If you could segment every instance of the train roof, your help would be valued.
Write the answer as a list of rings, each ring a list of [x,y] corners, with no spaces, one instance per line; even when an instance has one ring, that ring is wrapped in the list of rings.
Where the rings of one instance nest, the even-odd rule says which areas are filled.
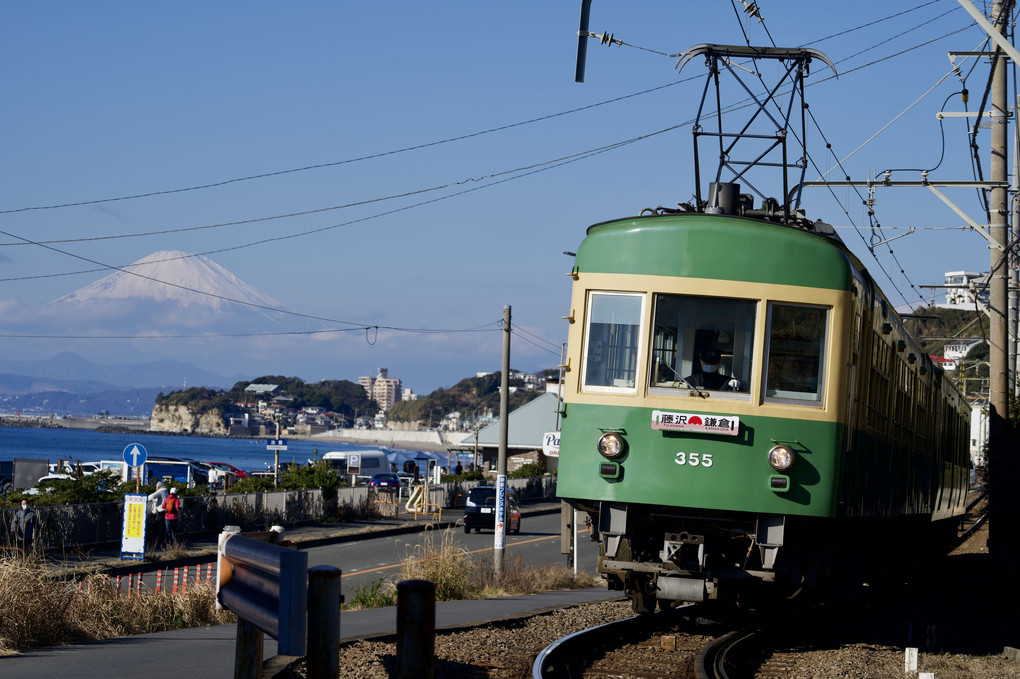
[[[575,264],[578,272],[626,273],[738,280],[846,290],[851,287],[854,270],[864,272],[860,263],[846,247],[830,225],[820,222],[803,222],[803,226],[792,226],[769,220],[736,215],[707,214],[702,212],[670,211],[624,218],[599,223],[589,227],[586,238],[579,248]]]

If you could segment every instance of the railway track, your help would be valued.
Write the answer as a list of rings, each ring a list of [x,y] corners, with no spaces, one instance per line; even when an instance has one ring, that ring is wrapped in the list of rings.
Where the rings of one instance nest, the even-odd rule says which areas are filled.
[[[541,651],[533,664],[533,679],[610,679],[648,679],[652,677],[703,678],[728,676],[706,673],[702,664],[727,655],[727,649],[718,641],[732,632],[735,621],[722,621],[720,616],[707,617],[704,608],[692,604],[650,615],[633,617],[587,629],[559,639]]]

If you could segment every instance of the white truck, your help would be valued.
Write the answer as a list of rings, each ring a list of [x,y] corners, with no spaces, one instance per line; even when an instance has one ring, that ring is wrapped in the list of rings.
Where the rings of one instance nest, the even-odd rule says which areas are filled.
[[[367,483],[375,473],[391,471],[386,454],[376,449],[355,449],[346,451],[333,451],[325,453],[322,458],[340,468],[345,476],[355,476],[354,483]]]

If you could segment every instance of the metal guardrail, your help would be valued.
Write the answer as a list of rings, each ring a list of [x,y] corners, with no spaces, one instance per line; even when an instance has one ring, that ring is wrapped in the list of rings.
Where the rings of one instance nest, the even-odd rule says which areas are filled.
[[[341,570],[332,566],[307,567],[307,553],[278,544],[282,540],[283,528],[277,527],[259,539],[241,536],[239,527],[229,526],[220,535],[218,547],[216,601],[217,607],[233,611],[238,616],[237,639],[235,650],[235,679],[260,679],[263,675],[263,637],[265,633],[277,639],[278,656],[306,656],[306,676],[310,679],[336,677],[338,672],[341,590]]]
[[[236,613],[239,619],[254,626],[277,640],[280,655],[304,655],[306,640],[307,585],[308,555],[304,552],[241,536],[239,527],[230,527],[220,535],[218,553],[216,598],[218,607],[225,608]]]

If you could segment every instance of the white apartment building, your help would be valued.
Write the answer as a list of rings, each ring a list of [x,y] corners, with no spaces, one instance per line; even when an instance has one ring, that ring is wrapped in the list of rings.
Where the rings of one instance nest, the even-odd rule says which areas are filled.
[[[970,310],[975,310],[975,294],[980,304],[988,305],[989,293],[986,283],[988,275],[984,273],[965,271],[945,272],[946,302],[937,306],[943,308],[958,308]]]
[[[383,412],[387,412],[395,402],[401,400],[402,394],[401,380],[394,378],[389,378],[387,368],[380,368],[378,375],[374,378],[365,376],[359,377],[358,382],[366,391],[369,398],[375,401]]]

